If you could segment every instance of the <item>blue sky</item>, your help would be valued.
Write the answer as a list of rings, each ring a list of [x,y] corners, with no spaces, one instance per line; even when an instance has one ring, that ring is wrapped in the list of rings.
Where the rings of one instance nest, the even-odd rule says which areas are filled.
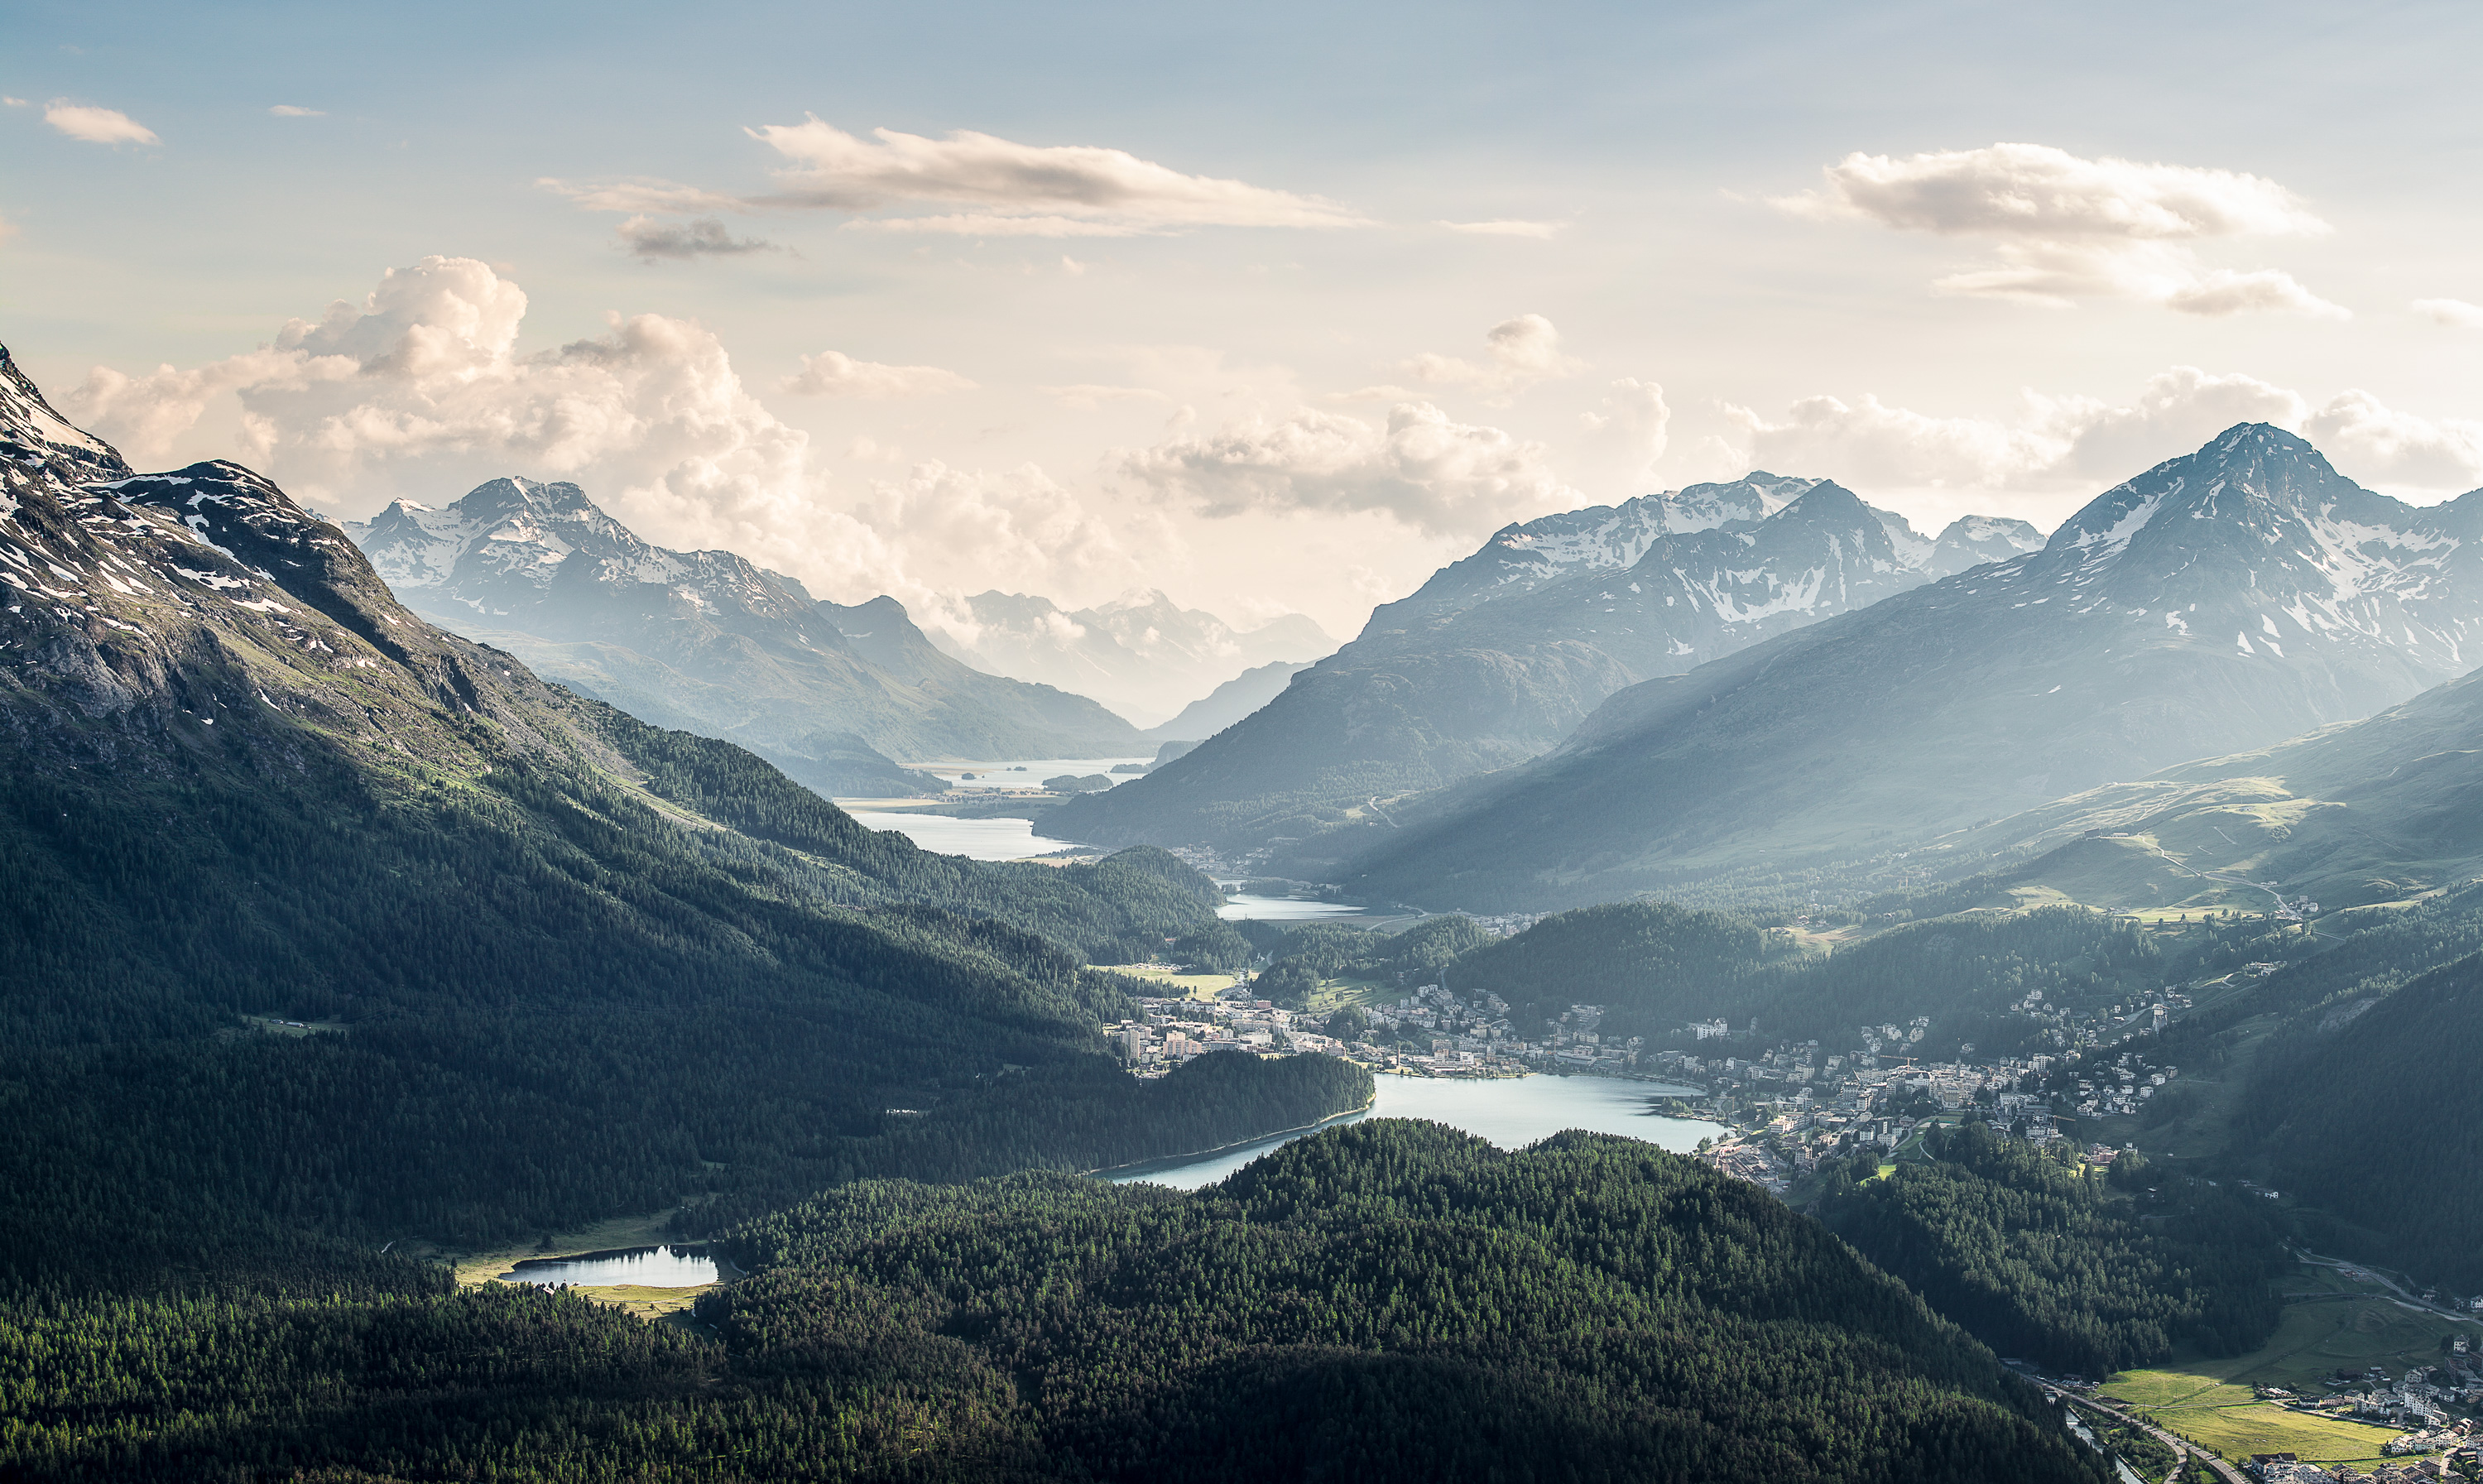
[[[2424,501],[2483,484],[2475,115],[2465,99],[2477,22],[2450,6],[1167,7],[173,7],[17,5],[0,80],[0,335],[62,404],[153,464],[227,453],[265,465],[320,508],[358,517],[399,495],[441,504],[492,473],[573,479],[655,540],[741,549],[844,599],[891,590],[918,607],[992,585],[1087,602],[1142,584],[1240,619],[1298,607],[1340,630],[1506,520],[1766,465],[1837,480],[1930,527],[1968,510],[2052,523],[2089,494],[2248,415],[2302,428],[2354,478]]]

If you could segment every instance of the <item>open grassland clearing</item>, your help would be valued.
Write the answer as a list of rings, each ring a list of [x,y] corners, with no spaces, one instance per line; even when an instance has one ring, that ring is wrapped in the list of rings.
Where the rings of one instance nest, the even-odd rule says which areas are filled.
[[[1327,1015],[1348,1006],[1366,1006],[1403,997],[1409,991],[1375,980],[1346,979],[1322,979],[1306,1003],[1306,1011],[1313,1015]]]
[[[2397,1429],[2286,1410],[2267,1402],[2234,1406],[2154,1411],[2148,1413],[2156,1425],[2233,1460],[2258,1453],[2291,1452],[2305,1462],[2327,1464],[2351,1463],[2369,1469],[2384,1461],[2383,1444],[2401,1434]]]
[[[1221,992],[1234,986],[1238,981],[1235,975],[1223,972],[1190,973],[1161,965],[1112,966],[1111,972],[1148,980],[1167,986],[1168,992],[1202,1001],[1215,999]]]
[[[2254,1388],[2278,1387],[2313,1400],[2330,1394],[2321,1380],[2341,1371],[2357,1376],[2375,1365],[2397,1376],[2413,1365],[2438,1363],[2444,1336],[2473,1332],[2474,1326],[2413,1309],[2330,1269],[2307,1266],[2282,1280],[2289,1293],[2336,1293],[2289,1304],[2278,1331],[2265,1346],[2242,1356],[2211,1360],[2194,1359],[2114,1375],[2101,1391],[2149,1415],[2159,1425],[2231,1458],[2263,1452],[2294,1452],[2306,1461],[2369,1463],[2383,1458],[2382,1447],[2399,1429],[2295,1411],[2255,1398]]]
[[[650,1319],[677,1313],[686,1313],[701,1296],[726,1285],[719,1283],[693,1287],[673,1288],[637,1285],[580,1285],[568,1290],[592,1300]]]

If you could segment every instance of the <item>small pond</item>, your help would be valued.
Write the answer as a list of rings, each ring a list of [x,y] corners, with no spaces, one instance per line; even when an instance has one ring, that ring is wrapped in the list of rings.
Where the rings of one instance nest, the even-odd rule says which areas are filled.
[[[676,1247],[668,1246],[593,1253],[556,1259],[522,1260],[501,1276],[505,1281],[539,1286],[567,1285],[591,1286],[632,1285],[665,1288],[700,1287],[720,1281],[719,1264],[703,1247]]]

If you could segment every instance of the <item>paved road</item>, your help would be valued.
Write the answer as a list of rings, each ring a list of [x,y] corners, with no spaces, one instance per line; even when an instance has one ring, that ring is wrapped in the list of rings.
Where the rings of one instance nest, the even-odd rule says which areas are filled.
[[[2196,1459],[2225,1484],[2253,1484],[2240,1470],[2188,1441],[2147,1422],[2121,1407],[2072,1392],[2061,1392],[2071,1402],[2141,1429],[2180,1455]]]
[[[2477,1316],[2470,1312],[2418,1298],[2383,1274],[2365,1265],[2323,1257],[2298,1248],[2292,1255],[2303,1263],[2351,1271],[2383,1285],[2404,1305],[2453,1319],[2474,1321]]]
[[[2165,862],[2185,873],[2204,880],[2269,892],[2280,911],[2286,900],[2278,887],[2252,881],[2221,871],[2203,870],[2190,866],[2158,846],[2152,851]],[[2313,936],[2324,937],[2336,941],[2344,941],[2334,935],[2323,932],[2306,918],[2292,917],[2283,919],[2301,921]]]

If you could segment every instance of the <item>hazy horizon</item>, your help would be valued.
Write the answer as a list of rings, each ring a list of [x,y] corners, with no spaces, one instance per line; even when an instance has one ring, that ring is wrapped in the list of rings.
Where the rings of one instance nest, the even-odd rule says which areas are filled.
[[[938,31],[892,14],[744,8],[729,18],[451,8],[412,22],[271,5],[228,13],[24,7],[1,79],[0,336],[63,408],[147,467],[233,456],[338,517],[367,517],[395,496],[444,504],[492,475],[570,481],[653,542],[736,550],[847,603],[888,591],[912,605],[997,587],[1081,607],[1142,587],[1243,624],[1300,610],[1340,637],[1505,522],[1761,468],[1836,480],[1931,533],[1965,512],[2054,524],[2089,496],[2244,419],[2301,431],[2354,480],[2423,503],[2483,484],[2483,425],[2472,414],[2483,279],[2461,251],[2456,182],[2475,148],[2451,69],[2474,19],[2444,8],[2006,12],[1923,5],[1873,11],[1260,10],[1243,16],[1091,7],[1060,16],[968,8]]]

